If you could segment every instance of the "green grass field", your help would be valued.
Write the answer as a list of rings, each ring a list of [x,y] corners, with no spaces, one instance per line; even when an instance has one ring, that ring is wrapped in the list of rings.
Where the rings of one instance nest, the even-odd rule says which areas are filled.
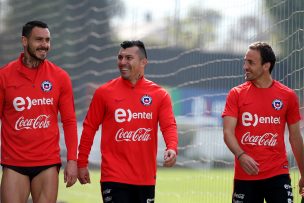
[[[231,199],[233,179],[233,170],[231,169],[195,170],[191,169],[164,169],[160,168],[158,172],[156,191],[156,202],[159,203],[230,203]],[[98,170],[91,170],[91,184],[81,185],[77,182],[72,188],[65,188],[63,181],[62,172],[61,170],[60,184],[60,188],[58,196],[58,202],[71,203],[96,203],[101,202],[101,197],[99,181],[100,173]],[[294,202],[297,203],[301,202],[297,190],[299,189],[294,185],[297,185],[294,180],[298,181],[298,170],[291,170],[291,177],[293,182]]]

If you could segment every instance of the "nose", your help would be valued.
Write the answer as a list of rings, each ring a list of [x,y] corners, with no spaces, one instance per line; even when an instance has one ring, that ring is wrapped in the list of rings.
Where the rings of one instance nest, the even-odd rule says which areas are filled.
[[[126,61],[125,57],[121,57],[123,58],[118,59],[118,63],[121,65],[125,65],[127,60]]]
[[[246,61],[244,61],[243,68],[245,70],[249,69],[248,68],[248,63],[247,65]]]
[[[42,46],[46,48],[49,48],[50,44],[50,41],[48,40],[42,40]]]

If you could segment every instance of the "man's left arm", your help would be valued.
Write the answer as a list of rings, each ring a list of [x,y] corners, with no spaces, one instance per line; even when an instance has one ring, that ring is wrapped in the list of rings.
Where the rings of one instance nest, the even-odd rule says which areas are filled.
[[[301,177],[299,181],[299,189],[300,195],[302,192],[303,187],[304,189],[304,154],[303,141],[300,129],[300,125],[299,122],[296,122],[296,123],[288,125],[289,131],[289,139],[292,149],[293,153],[297,163]]]
[[[77,124],[76,117],[75,113],[74,100],[71,80],[67,74],[61,79],[62,85],[59,100],[59,109],[64,133],[65,143],[67,151],[67,164],[64,170],[64,182],[66,183],[66,187],[72,186],[77,180],[77,149],[78,145],[77,130]]]
[[[162,164],[166,167],[170,167],[174,166],[176,162],[177,152],[178,141],[177,128],[172,106],[171,100],[169,94],[166,94],[161,104],[159,112],[159,119],[160,129],[164,137],[164,138],[166,145],[166,150],[164,154],[164,164]]]

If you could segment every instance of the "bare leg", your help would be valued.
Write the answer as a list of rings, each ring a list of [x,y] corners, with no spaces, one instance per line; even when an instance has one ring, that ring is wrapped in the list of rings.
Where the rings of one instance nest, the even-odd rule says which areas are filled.
[[[31,183],[31,194],[33,199],[33,203],[56,203],[58,191],[58,175],[57,166],[55,166],[45,170],[40,173],[35,177],[33,179]]]
[[[30,181],[28,177],[17,172],[11,169],[7,168],[4,167],[3,170],[1,184],[1,202],[4,203],[13,203],[11,202],[18,203],[26,203],[28,199],[30,192]]]

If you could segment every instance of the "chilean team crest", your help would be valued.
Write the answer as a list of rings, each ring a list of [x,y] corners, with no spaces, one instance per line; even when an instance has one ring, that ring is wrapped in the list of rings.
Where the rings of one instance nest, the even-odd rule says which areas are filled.
[[[147,95],[145,95],[141,98],[141,102],[144,106],[148,106],[151,105],[152,101],[152,100],[151,96]]]
[[[277,99],[275,99],[272,103],[273,108],[276,110],[281,110],[283,106],[283,102],[281,100]]]
[[[51,91],[52,87],[52,83],[50,81],[46,80],[47,81],[43,81],[41,84],[41,89],[45,92],[47,92]]]

